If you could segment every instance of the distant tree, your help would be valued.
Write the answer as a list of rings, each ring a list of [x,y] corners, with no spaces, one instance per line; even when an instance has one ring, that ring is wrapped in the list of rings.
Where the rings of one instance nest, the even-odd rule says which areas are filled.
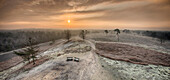
[[[118,38],[118,42],[119,40],[119,38],[120,30],[118,29],[113,30],[115,31]]]
[[[12,30],[8,31],[0,31],[0,43],[2,46],[0,48],[0,52],[4,52],[9,51],[16,49],[23,48],[21,47],[25,47],[28,46],[24,43],[27,43],[27,39],[30,37],[32,37],[34,40],[34,44],[32,45],[35,45],[41,43],[52,41],[54,39],[56,40],[61,38],[65,38],[65,36],[63,36],[63,31],[57,30]],[[62,33],[61,35],[57,35],[57,33]]]
[[[87,30],[82,30],[80,33],[80,37],[84,40],[86,38]]]
[[[107,35],[109,32],[108,30],[104,30]]]
[[[14,51],[14,53],[22,57],[25,61],[29,61],[30,64],[30,59],[33,59],[33,66],[35,64],[35,60],[36,56],[35,55],[39,50],[35,48],[37,47],[33,46],[33,42],[32,38],[29,38],[28,42],[28,46],[24,51],[20,52],[18,52]]]
[[[151,32],[151,35],[149,35],[153,38],[157,37],[156,36],[156,32]]]
[[[159,33],[158,36],[159,41],[160,39],[161,44],[163,44],[165,42],[166,38],[165,33],[161,33],[163,34]]]
[[[71,33],[70,30],[66,30],[64,31],[65,37],[68,41],[69,41],[71,37]]]
[[[126,33],[130,33],[130,30],[126,29],[124,29],[123,32]]]

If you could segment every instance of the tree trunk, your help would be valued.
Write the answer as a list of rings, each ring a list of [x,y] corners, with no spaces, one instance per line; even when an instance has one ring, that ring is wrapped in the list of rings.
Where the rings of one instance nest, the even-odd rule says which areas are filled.
[[[163,41],[161,38],[161,41],[160,39],[162,45]]]
[[[119,41],[119,35],[117,33],[118,43]]]
[[[32,53],[33,63],[34,66],[35,62],[34,55]]]
[[[29,62],[30,63],[31,63],[29,57],[27,57],[27,59]]]

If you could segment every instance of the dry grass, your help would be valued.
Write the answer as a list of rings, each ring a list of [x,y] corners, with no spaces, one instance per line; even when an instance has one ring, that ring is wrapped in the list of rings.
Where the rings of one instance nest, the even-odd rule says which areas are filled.
[[[147,46],[148,49],[150,49],[162,52],[169,53],[170,53],[170,41],[166,41],[165,43],[161,44],[159,40],[156,38],[149,37],[145,36],[143,36],[136,34],[130,34],[122,33],[118,36],[120,37],[120,41],[119,42],[121,43],[130,43],[135,44],[142,47],[143,46]],[[115,33],[110,33],[107,35],[103,32],[98,32],[100,33],[95,33],[89,34],[87,35],[88,39],[92,39],[96,41],[112,42],[118,42],[116,35]]]
[[[152,64],[157,65],[170,66],[170,54],[167,54],[158,52],[151,50],[145,49],[141,47],[136,47],[123,44],[113,43],[115,44],[107,43],[98,43],[97,42],[96,47],[98,50],[96,51],[99,55],[112,59],[118,60],[125,61],[137,64]]]

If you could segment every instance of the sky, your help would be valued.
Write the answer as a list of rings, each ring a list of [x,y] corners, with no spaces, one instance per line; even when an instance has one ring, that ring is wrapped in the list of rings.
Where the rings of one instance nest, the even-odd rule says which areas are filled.
[[[163,30],[170,31],[170,0],[0,0],[0,29],[22,29],[33,28],[37,28],[64,29],[113,29],[117,28],[122,29],[143,30]],[[70,20],[70,23],[68,23],[68,20]]]

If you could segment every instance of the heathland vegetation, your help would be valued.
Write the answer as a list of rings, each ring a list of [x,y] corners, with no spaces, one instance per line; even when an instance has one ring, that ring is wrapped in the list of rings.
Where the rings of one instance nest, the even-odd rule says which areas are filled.
[[[68,40],[72,37],[71,36],[79,35],[81,38],[85,39],[85,35],[88,33],[86,32],[90,33],[101,32],[102,30],[73,30],[75,31],[69,30],[42,30],[36,29],[38,30],[33,30],[29,29],[31,30],[4,30],[0,31],[0,52],[4,52],[13,50],[21,48],[28,46],[27,44],[28,39],[31,37],[34,41],[33,45],[50,41],[55,41],[55,40],[64,38]],[[160,41],[161,44],[165,42],[166,40],[170,40],[170,32],[162,31],[147,31],[131,30],[126,30],[128,29],[117,31],[116,29],[114,30],[105,30],[103,31],[107,34],[115,34],[112,32],[117,32],[118,35],[119,34],[119,32],[123,32],[129,34],[134,33],[140,35],[147,36],[151,37],[156,38]],[[119,38],[118,36],[119,35],[116,36]]]
[[[122,30],[127,33],[131,33],[132,32],[140,35],[147,36],[159,39],[159,40],[161,44],[165,42],[166,40],[170,40],[170,32],[168,31],[140,31],[136,30],[132,31],[128,30]]]

